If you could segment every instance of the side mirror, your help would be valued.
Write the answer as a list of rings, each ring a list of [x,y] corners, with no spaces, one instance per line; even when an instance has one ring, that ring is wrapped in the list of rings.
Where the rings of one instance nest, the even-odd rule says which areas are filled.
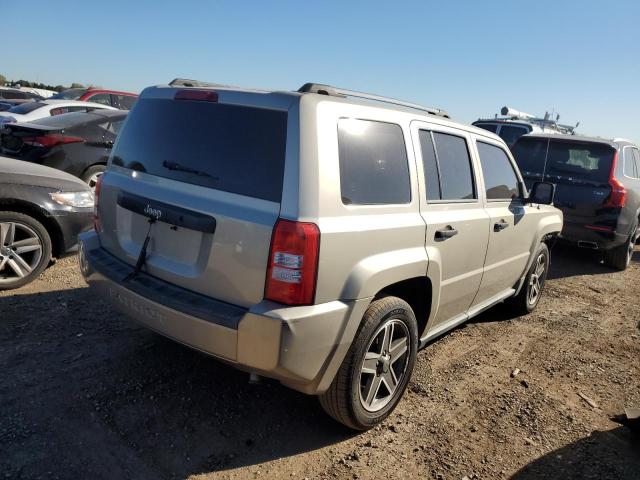
[[[534,203],[541,204],[552,205],[554,200],[556,185],[549,182],[535,182],[532,187],[528,199],[527,199],[529,203]]]

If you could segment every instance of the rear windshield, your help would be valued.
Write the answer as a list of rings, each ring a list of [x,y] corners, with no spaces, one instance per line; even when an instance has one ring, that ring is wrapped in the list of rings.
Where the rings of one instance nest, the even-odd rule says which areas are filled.
[[[524,176],[541,175],[564,178],[574,178],[592,181],[606,182],[609,176],[614,154],[614,150],[611,146],[599,143],[564,141],[542,138],[522,138],[513,146],[513,154]]]
[[[53,95],[49,98],[52,99],[74,100],[78,100],[88,90],[84,89],[68,89]]]
[[[136,103],[112,153],[111,162],[116,165],[158,176],[247,196],[281,202],[286,140],[287,112],[250,107],[226,105],[204,101],[144,99]]]
[[[46,105],[45,103],[39,102],[26,102],[28,103],[23,103],[19,105],[15,106],[8,110],[8,112],[18,114],[26,114],[31,112]]]

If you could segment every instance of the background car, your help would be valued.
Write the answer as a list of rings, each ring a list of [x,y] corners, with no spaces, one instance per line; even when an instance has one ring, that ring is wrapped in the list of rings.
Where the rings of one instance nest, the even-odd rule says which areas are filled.
[[[116,108],[96,103],[79,101],[55,100],[48,99],[43,101],[26,103],[18,105],[0,113],[0,126],[8,123],[27,122],[51,116],[74,112],[86,112],[98,109],[107,109],[114,110]]]
[[[640,152],[635,144],[623,139],[609,140],[598,138],[553,134],[529,134],[521,137],[511,149],[522,173],[528,188],[537,181],[546,181],[556,184],[556,190],[554,204],[564,212],[564,225],[560,238],[581,247],[603,251],[605,264],[622,271],[629,265],[638,235],[638,225],[640,218]]]
[[[93,193],[87,185],[74,177],[58,170],[42,166],[0,157],[0,290],[17,288],[28,283],[37,277],[49,264],[52,257],[60,257],[76,251],[78,234],[91,228],[93,212]]]
[[[120,128],[128,113],[127,111],[105,109],[84,113],[78,112],[40,119],[30,123],[6,124],[5,133],[0,136],[0,151],[5,155],[18,159],[36,163],[62,170],[81,179],[92,187],[106,167],[107,160]]]
[[[0,100],[25,100],[29,101],[38,100],[42,100],[45,98],[35,93],[24,91],[17,89],[4,87],[0,87]]]
[[[111,106],[123,110],[130,110],[137,99],[138,95],[134,93],[103,89],[93,88],[71,88],[63,91],[49,98],[56,99],[89,101]]]

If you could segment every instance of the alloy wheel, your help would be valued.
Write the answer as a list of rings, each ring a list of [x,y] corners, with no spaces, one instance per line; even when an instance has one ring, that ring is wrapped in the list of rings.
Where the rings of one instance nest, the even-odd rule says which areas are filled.
[[[98,178],[105,172],[97,172],[90,176],[87,183],[92,190],[95,190],[96,185],[98,181]]]
[[[631,234],[627,250],[627,263],[626,261],[627,266],[630,264],[633,254],[636,242],[638,239],[640,235],[640,227],[636,227],[635,231]]]
[[[38,265],[42,259],[43,251],[43,246],[42,241],[35,231],[30,227],[24,224],[17,222],[0,222],[0,284],[9,284],[17,281],[29,275]]]
[[[405,323],[397,319],[389,319],[380,326],[373,336],[367,349],[360,367],[360,402],[367,411],[374,412],[384,408],[392,399],[406,373],[409,357],[409,332]]]
[[[544,253],[540,253],[536,260],[535,267],[530,276],[527,298],[530,305],[534,305],[538,300],[542,290],[542,287],[544,283],[546,267],[546,257]]]

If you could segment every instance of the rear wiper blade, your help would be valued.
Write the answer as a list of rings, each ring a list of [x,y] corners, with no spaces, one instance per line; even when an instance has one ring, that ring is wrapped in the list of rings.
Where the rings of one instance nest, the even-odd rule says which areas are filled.
[[[190,173],[201,176],[209,177],[217,180],[218,178],[206,172],[191,168],[180,164],[175,162],[163,161],[162,166],[168,169],[168,170],[185,172]]]

